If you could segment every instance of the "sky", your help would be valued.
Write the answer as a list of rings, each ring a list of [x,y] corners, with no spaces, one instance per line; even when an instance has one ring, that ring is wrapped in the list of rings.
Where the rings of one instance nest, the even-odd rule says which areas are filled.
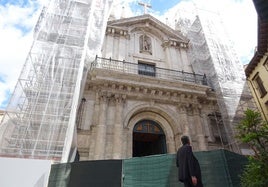
[[[41,9],[44,4],[49,3],[45,0],[0,0],[0,109],[5,109],[9,101],[9,99],[14,89],[30,48],[33,41],[33,30]],[[253,4],[251,0],[144,0],[142,1],[149,4],[153,7],[147,10],[150,14],[171,26],[175,16],[184,16],[188,14],[192,16],[201,9],[207,11],[216,12],[222,18],[224,26],[230,38],[233,42],[237,54],[242,63],[245,64],[249,62],[253,56],[254,50],[257,43],[257,15]],[[128,17],[143,14],[143,7],[138,5],[139,0],[114,0],[114,6],[117,7],[115,14],[119,17],[121,16]]]

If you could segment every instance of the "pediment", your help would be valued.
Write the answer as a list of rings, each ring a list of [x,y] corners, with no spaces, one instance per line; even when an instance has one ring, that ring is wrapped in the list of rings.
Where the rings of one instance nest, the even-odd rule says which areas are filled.
[[[148,32],[153,29],[157,30],[165,35],[168,39],[185,43],[189,43],[189,39],[188,39],[179,32],[173,29],[160,21],[152,16],[148,14],[143,15],[134,17],[126,18],[110,21],[108,21],[107,25],[108,29],[109,27],[112,28],[121,29],[130,32],[130,30],[128,29],[135,30],[139,30],[140,28],[144,29],[148,28],[147,29]]]

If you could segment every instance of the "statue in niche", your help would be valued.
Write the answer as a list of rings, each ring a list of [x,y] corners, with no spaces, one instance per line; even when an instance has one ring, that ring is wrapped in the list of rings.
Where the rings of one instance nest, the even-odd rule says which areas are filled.
[[[152,54],[151,38],[146,35],[141,35],[139,39],[140,47],[140,52],[143,53],[147,53]]]

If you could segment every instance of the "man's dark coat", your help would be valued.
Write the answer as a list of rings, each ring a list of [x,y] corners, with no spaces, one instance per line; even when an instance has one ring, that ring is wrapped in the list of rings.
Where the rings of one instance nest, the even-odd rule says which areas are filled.
[[[179,181],[183,182],[188,181],[191,183],[191,176],[195,176],[197,178],[198,182],[196,186],[197,187],[202,186],[201,173],[199,162],[193,154],[192,149],[190,145],[183,145],[177,152],[176,162],[177,166],[179,169]]]

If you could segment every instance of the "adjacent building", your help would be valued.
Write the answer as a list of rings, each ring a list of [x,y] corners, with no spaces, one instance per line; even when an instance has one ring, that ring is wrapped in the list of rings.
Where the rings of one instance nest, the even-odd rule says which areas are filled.
[[[267,123],[268,119],[268,64],[268,10],[268,3],[265,1],[253,0],[258,16],[258,42],[255,54],[254,55],[250,62],[247,66],[245,70],[246,75],[248,84],[251,90],[251,92],[255,100],[259,110],[261,113],[263,118]]]

